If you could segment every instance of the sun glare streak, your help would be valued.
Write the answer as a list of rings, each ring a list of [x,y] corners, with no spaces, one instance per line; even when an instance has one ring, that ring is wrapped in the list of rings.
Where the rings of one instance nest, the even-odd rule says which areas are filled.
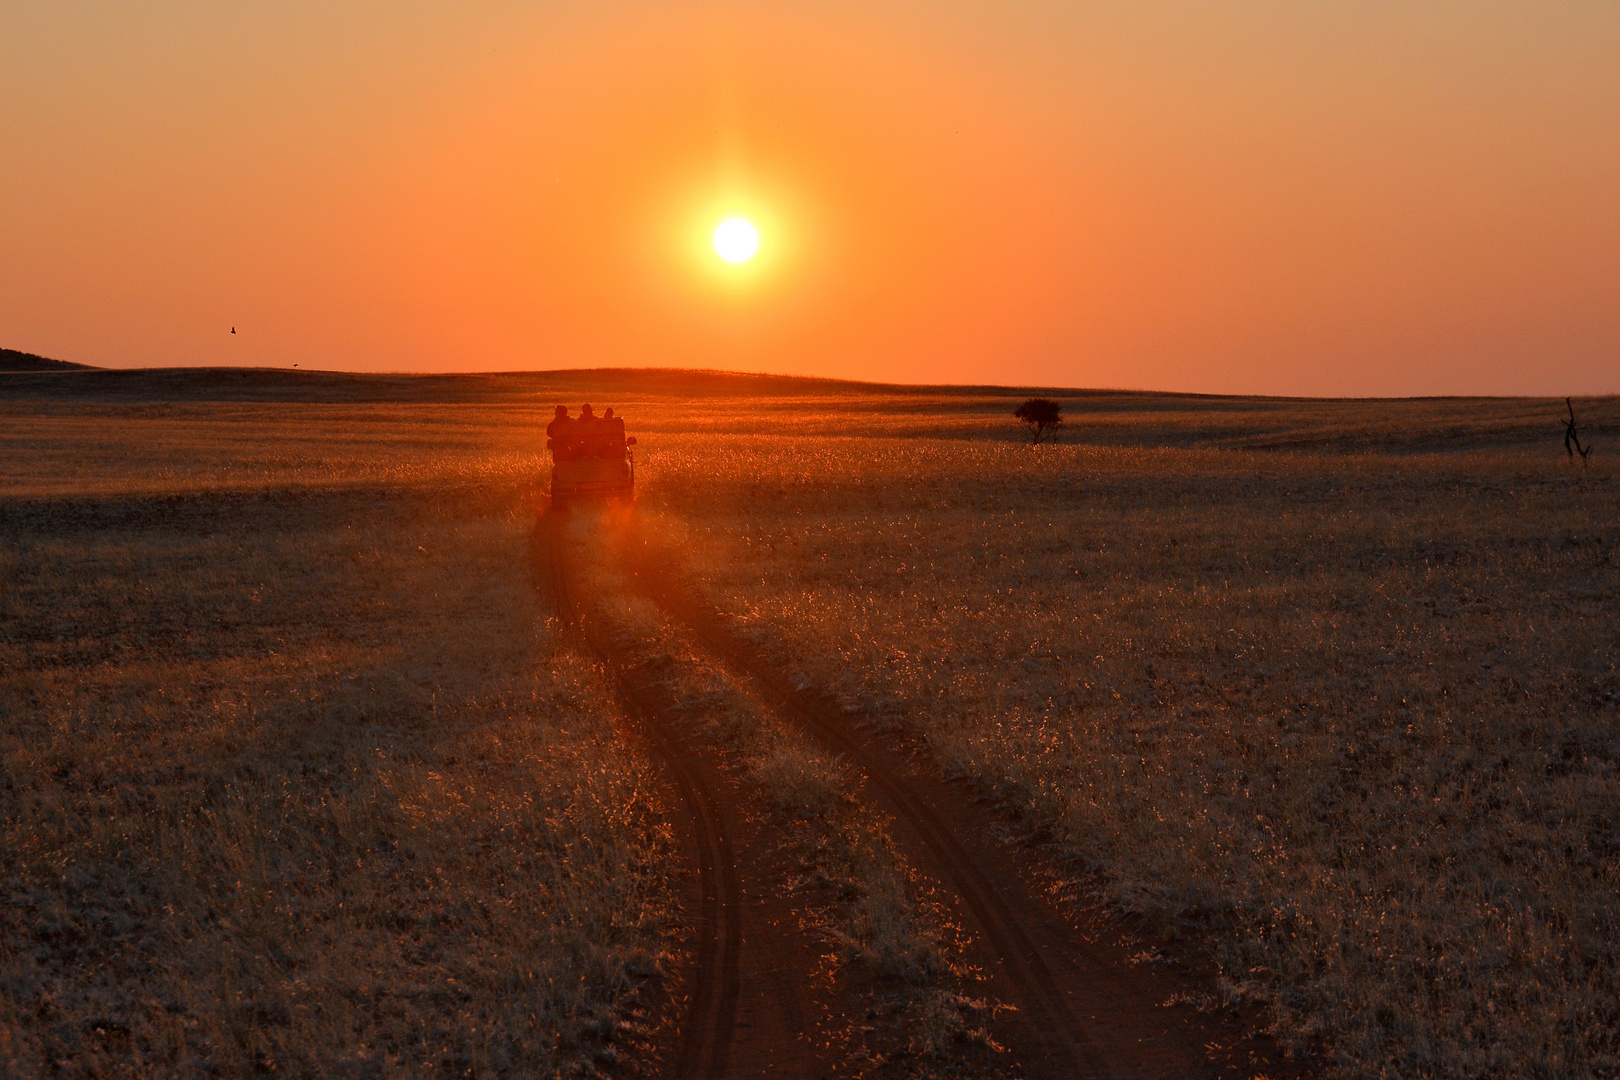
[[[713,247],[721,258],[732,263],[740,263],[750,260],[755,254],[759,245],[758,231],[746,219],[733,217],[724,221],[717,227],[713,236]]]

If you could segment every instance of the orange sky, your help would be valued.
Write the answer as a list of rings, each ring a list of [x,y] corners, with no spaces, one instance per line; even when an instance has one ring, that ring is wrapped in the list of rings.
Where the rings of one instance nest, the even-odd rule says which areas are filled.
[[[377,370],[474,370],[619,365],[703,366],[902,381],[1023,383],[1286,394],[1580,393],[1620,391],[1620,15],[1613,1],[1272,3],[1097,2],[708,4],[480,2],[0,3],[0,346],[106,365],[247,364]],[[706,245],[714,225],[734,213],[754,220],[763,242],[754,262],[729,268]]]

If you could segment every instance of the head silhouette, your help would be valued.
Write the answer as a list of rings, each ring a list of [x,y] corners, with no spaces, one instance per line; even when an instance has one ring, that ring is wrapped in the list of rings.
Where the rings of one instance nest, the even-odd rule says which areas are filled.
[[[595,419],[592,406],[587,403],[582,406],[581,411],[581,419]]]
[[[568,408],[564,405],[557,405],[555,408],[555,416],[560,419],[568,416]]]
[[[604,410],[603,419],[614,419],[614,411],[612,407],[608,407]]]

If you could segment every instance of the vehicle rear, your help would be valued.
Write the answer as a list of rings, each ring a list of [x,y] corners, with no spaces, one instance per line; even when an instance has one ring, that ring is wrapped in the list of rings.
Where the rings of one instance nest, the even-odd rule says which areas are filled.
[[[629,499],[633,497],[633,470],[629,459],[610,460],[585,459],[554,462],[552,470],[551,497],[553,505],[570,501],[598,498],[616,498]]]
[[[626,501],[633,499],[634,483],[633,437],[626,439],[622,418],[583,418],[569,422],[547,442],[553,458],[550,498],[552,508],[560,508],[576,502],[601,500]]]

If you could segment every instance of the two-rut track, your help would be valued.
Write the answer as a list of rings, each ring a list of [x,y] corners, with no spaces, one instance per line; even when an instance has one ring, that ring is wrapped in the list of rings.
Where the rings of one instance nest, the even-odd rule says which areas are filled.
[[[707,770],[660,721],[665,705],[658,699],[656,685],[634,678],[621,660],[617,647],[583,616],[563,558],[558,514],[543,518],[538,533],[547,580],[559,617],[609,669],[623,701],[670,775],[690,827],[701,899],[691,985],[677,1057],[672,1063],[672,1075],[682,1080],[723,1076],[734,1026],[739,986],[739,956],[742,944],[740,883],[724,810]]]
[[[796,685],[790,676],[666,573],[668,562],[631,528],[629,565],[633,587],[656,603],[773,712],[852,765],[866,780],[866,797],[895,820],[895,838],[906,858],[945,889],[974,942],[971,957],[986,974],[988,994],[1014,1008],[998,1022],[996,1034],[1011,1051],[1013,1074],[1028,1077],[1234,1077],[1299,1075],[1298,1065],[1231,1018],[1166,1004],[1189,990],[1187,975],[1130,961],[1134,947],[1114,927],[1107,940],[1085,937],[1034,881],[1030,857],[999,841],[996,815],[942,777],[924,760],[856,728],[831,700]],[[550,574],[559,612],[612,672],[627,707],[638,714],[655,752],[665,759],[695,834],[702,903],[694,978],[674,1076],[728,1077],[728,1049],[737,1017],[740,953],[750,948],[738,920],[749,885],[739,883],[728,837],[726,795],[699,751],[660,728],[654,692],[629,676],[634,664],[579,611],[558,543],[550,543]]]

